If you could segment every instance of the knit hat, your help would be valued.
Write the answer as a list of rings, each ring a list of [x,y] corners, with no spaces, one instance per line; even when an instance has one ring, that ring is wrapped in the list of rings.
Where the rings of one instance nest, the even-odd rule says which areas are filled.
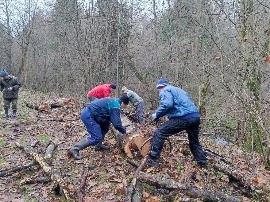
[[[156,89],[164,88],[162,87],[169,85],[168,81],[165,79],[161,79],[157,82]]]
[[[115,83],[111,83],[110,87],[113,89],[116,89],[116,84]]]
[[[121,104],[122,102],[127,105],[129,104],[129,99],[127,95],[125,94],[121,95],[121,97],[119,99]]]
[[[123,91],[127,91],[128,90],[127,87],[123,86],[121,90],[123,93]]]
[[[6,70],[2,70],[0,73],[0,77],[8,76],[9,75],[7,71]]]

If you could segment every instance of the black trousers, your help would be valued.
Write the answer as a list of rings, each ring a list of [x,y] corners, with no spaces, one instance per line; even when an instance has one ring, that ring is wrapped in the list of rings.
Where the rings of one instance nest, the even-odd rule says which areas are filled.
[[[199,132],[200,118],[187,118],[189,119],[173,118],[175,119],[171,119],[163,124],[155,131],[152,143],[151,145],[150,156],[153,159],[158,159],[160,156],[165,140],[169,137],[175,134],[184,130],[188,133],[188,137],[190,150],[198,164],[203,165],[207,165],[207,162],[205,154],[199,141]]]

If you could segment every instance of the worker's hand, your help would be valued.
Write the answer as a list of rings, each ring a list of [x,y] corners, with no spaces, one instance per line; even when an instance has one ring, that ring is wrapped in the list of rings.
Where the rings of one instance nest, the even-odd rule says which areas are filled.
[[[9,87],[8,90],[8,91],[12,91],[13,89],[13,87]]]
[[[152,118],[154,121],[158,119],[157,118],[156,113],[154,114],[152,114]]]

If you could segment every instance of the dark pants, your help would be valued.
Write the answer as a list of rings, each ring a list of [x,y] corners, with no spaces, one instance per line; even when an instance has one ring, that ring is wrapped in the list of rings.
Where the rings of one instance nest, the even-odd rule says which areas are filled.
[[[17,110],[17,100],[19,99],[15,98],[4,98],[4,107],[3,105],[4,109],[8,110],[10,108],[10,104],[12,104],[12,108],[13,110]]]
[[[141,101],[136,107],[136,112],[139,123],[142,125],[144,124],[143,112],[144,106],[144,101]]]
[[[171,119],[160,126],[155,132],[151,146],[150,155],[150,157],[154,159],[158,159],[160,156],[165,140],[169,137],[175,134],[184,130],[188,133],[189,145],[191,152],[193,155],[195,159],[200,165],[204,165],[207,164],[206,157],[198,138],[199,132],[200,118],[191,118],[187,119],[176,118],[172,119]]]
[[[89,109],[86,107],[85,107],[82,112],[81,115],[81,119],[85,126],[86,126],[87,132],[91,135],[87,137],[87,141],[91,144],[89,145],[97,145],[98,143],[103,141],[106,133],[109,131],[110,126],[110,122],[109,121],[105,121],[107,122],[101,124],[96,121],[91,114]]]

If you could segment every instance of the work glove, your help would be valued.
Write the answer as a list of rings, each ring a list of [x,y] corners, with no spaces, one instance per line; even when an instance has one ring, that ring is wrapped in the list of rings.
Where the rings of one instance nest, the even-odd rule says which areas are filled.
[[[156,113],[154,114],[152,114],[152,118],[155,122],[157,119]]]

